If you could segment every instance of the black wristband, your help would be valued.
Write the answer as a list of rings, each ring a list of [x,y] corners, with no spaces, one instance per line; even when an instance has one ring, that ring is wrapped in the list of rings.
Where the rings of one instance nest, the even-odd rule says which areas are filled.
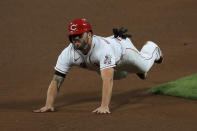
[[[58,71],[55,71],[54,75],[55,74],[64,78],[65,78],[66,74],[64,74]]]

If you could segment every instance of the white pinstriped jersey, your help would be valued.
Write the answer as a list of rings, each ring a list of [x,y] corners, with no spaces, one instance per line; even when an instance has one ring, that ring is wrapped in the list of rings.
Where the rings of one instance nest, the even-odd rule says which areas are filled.
[[[55,69],[56,70],[64,74],[66,74],[72,66],[80,66],[91,70],[95,70],[99,71],[99,69],[102,70],[108,68],[115,67],[119,60],[120,60],[122,53],[121,40],[114,38],[113,36],[109,37],[102,37],[94,35],[93,36],[91,48],[87,55],[82,54],[81,51],[77,50],[75,50],[73,45],[71,42],[68,47],[64,49],[60,55],[59,55]]]

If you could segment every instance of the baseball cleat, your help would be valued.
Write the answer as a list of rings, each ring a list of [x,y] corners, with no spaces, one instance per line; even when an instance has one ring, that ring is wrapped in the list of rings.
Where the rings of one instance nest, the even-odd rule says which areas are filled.
[[[147,72],[145,73],[136,73],[136,74],[140,79],[145,80],[147,76]]]
[[[155,61],[155,63],[160,64],[163,62],[163,56],[160,56],[160,59]]]
[[[155,63],[160,64],[163,62],[163,56],[161,51],[159,47],[158,50],[158,55],[161,57],[157,60],[155,60]]]

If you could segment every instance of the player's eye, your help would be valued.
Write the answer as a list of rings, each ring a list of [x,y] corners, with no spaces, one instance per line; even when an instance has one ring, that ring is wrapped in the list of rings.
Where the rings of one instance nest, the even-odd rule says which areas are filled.
[[[75,39],[80,38],[78,39],[82,38],[83,34],[75,34],[77,35],[72,35],[72,38]]]
[[[75,34],[77,35],[73,35],[69,36],[70,41],[73,42],[79,42],[79,38],[80,40],[83,36],[83,34]]]

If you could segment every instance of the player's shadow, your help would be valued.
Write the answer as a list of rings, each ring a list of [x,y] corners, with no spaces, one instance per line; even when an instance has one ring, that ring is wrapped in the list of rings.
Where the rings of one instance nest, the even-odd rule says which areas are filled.
[[[57,110],[63,108],[67,106],[90,102],[98,102],[100,105],[101,97],[101,92],[99,91],[96,91],[92,92],[85,92],[71,93],[67,94],[57,97],[55,108],[56,106]],[[133,104],[137,103],[146,98],[152,95],[148,93],[147,92],[147,88],[143,88],[145,89],[138,89],[125,92],[121,93],[113,94],[112,97],[111,105],[111,110],[115,110],[127,104]],[[36,99],[38,100],[26,100],[22,101],[16,100],[10,101],[0,102],[0,109],[17,110],[23,110],[27,111],[35,109],[36,107],[39,108],[45,105],[45,99],[39,100],[41,99]]]
[[[112,104],[112,108],[111,110],[113,111],[120,108],[121,107],[123,107],[128,104],[134,104],[139,103],[143,100],[149,97],[152,97],[153,95],[149,93],[148,94],[148,89],[146,88],[141,88],[143,89],[138,89],[129,91],[114,95]]]
[[[147,88],[142,88],[144,89],[138,89],[125,92],[121,93],[113,94],[112,97],[111,106],[111,110],[115,110],[128,104],[134,104],[139,102],[148,97],[152,96],[152,95],[148,93]],[[100,92],[88,92],[86,93],[79,93],[67,94],[60,97],[57,101],[58,101],[56,107],[60,109],[61,108],[71,105],[79,104],[89,102],[99,102],[99,105],[101,100]],[[65,102],[66,101],[68,102]]]
[[[43,106],[43,105],[45,101],[43,100],[38,99],[34,100],[36,99],[32,100],[24,100],[26,99],[22,100],[18,100],[12,99],[14,100],[5,100],[2,102],[0,102],[0,110],[1,110],[5,109],[6,111],[11,110],[18,110],[30,112],[28,111],[35,109],[35,107],[39,107]]]

